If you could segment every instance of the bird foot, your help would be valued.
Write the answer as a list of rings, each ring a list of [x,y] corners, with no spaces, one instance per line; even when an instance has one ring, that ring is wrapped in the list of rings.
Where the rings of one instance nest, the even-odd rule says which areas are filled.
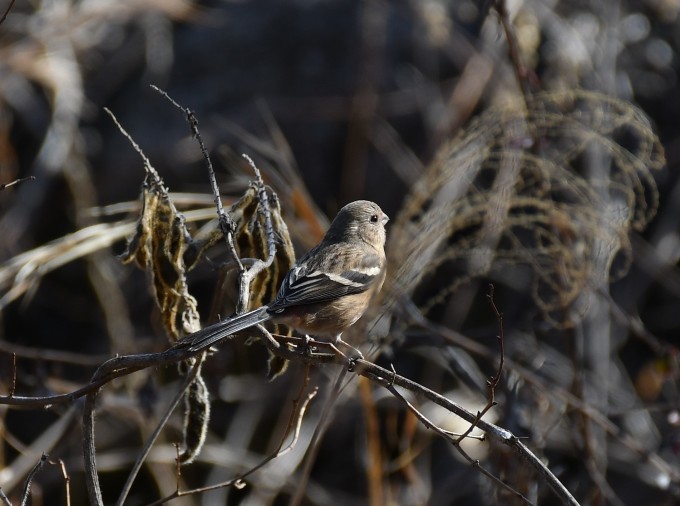
[[[364,359],[363,354],[356,348],[341,339],[337,339],[334,345],[332,344],[333,349],[338,353],[347,359],[353,362],[360,359]],[[348,353],[344,353],[339,349],[339,345],[343,347],[348,351]]]
[[[312,347],[310,345],[310,336],[306,334],[302,337],[302,341],[299,346],[300,346],[300,353],[303,355],[307,356],[311,355],[312,351]]]

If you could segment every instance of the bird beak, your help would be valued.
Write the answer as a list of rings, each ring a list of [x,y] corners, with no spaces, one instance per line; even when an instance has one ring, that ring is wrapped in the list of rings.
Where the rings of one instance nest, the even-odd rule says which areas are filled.
[[[383,212],[382,222],[383,226],[386,225],[390,218],[385,214]]]

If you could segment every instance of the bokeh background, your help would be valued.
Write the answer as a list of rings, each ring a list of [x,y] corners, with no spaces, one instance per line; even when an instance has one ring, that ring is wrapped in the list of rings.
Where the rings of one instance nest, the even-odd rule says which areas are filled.
[[[183,210],[211,207],[205,163],[182,114],[149,85],[155,84],[196,114],[227,205],[242,194],[253,174],[240,154],[250,154],[281,201],[282,211],[299,254],[315,243],[337,210],[352,199],[376,200],[393,219],[389,235],[427,242],[432,237],[405,230],[433,205],[412,190],[427,177],[451,138],[481,138],[468,125],[486,109],[524,103],[500,13],[490,2],[430,0],[229,0],[200,2],[136,0],[18,1],[0,26],[0,183],[35,177],[0,191],[0,372],[0,389],[7,394],[12,380],[12,352],[16,353],[16,393],[24,396],[68,392],[87,382],[97,365],[114,354],[159,351],[169,346],[143,272],[118,260],[137,217],[144,165],[102,108],[109,108],[147,155]],[[540,312],[527,269],[466,273],[467,264],[418,266],[426,271],[406,294],[428,311],[425,316],[460,335],[417,325],[397,300],[400,279],[391,280],[390,323],[380,322],[381,362],[476,411],[486,402],[485,380],[496,371],[498,323],[486,300],[488,281],[496,282],[496,301],[503,314],[508,365],[489,419],[521,436],[583,504],[676,504],[680,495],[677,341],[680,327],[680,188],[678,175],[680,3],[674,0],[582,2],[518,0],[504,3],[511,36],[523,65],[519,82],[528,90],[594,90],[639,106],[665,151],[666,165],[650,173],[658,189],[658,209],[647,226],[617,228],[624,257],[633,261],[623,277],[609,285],[607,272],[592,276],[603,282],[581,285],[593,295],[564,326]],[[311,467],[303,504],[508,504],[511,500],[457,456],[449,444],[432,436],[387,393],[357,381],[345,389]],[[182,470],[183,489],[225,481],[251,468],[278,446],[302,381],[302,368],[295,366],[275,382],[267,382],[267,354],[260,345],[224,344],[205,366],[205,377],[214,399],[208,441],[198,461]],[[103,390],[98,417],[98,463],[106,504],[114,502],[139,450],[180,381],[174,368],[138,373]],[[1,409],[0,487],[16,502],[28,472],[43,452],[63,461],[69,474],[72,504],[85,504],[78,405],[42,410]],[[311,381],[323,392],[311,405],[295,450],[249,477],[245,489],[231,487],[174,500],[178,504],[287,504],[302,481],[305,449],[318,421],[336,369],[314,370]],[[163,433],[125,504],[147,504],[175,490],[174,443],[181,440],[179,413]],[[468,449],[484,466],[540,505],[557,503],[544,484],[507,451],[484,442]],[[66,504],[62,470],[50,464],[33,481],[32,504]],[[220,251],[189,277],[202,315],[209,320]],[[456,421],[421,400],[413,401],[443,427],[454,428]],[[453,278],[466,281],[433,305],[426,304]],[[451,250],[470,236],[444,227]],[[395,262],[405,245],[394,240],[388,253]],[[494,114],[481,120],[482,131],[494,132]],[[599,110],[595,106],[581,116],[596,124]],[[591,315],[607,315],[607,326],[593,326]],[[433,182],[424,188],[436,195],[441,188]],[[646,183],[642,199],[655,193]],[[616,141],[630,147],[639,139]],[[655,207],[637,200],[632,207]]]

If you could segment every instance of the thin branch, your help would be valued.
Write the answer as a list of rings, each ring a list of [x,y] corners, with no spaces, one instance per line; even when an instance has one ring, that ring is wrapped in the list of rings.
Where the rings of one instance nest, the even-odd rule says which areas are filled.
[[[531,466],[543,479],[564,504],[574,506],[579,504],[567,489],[547,467],[514,434],[507,430],[480,419],[459,405],[437,393],[419,384],[362,359],[356,361],[357,366],[356,372],[381,385],[386,388],[390,385],[397,385],[423,396],[440,406],[474,424],[495,440],[509,447]]]
[[[251,158],[247,154],[241,155],[247,160],[255,172],[258,195],[261,210],[264,214],[265,222],[265,231],[268,247],[266,260],[257,259],[249,269],[240,272],[239,300],[237,306],[237,313],[245,312],[249,307],[250,285],[252,281],[258,274],[271,266],[275,258],[276,252],[276,239],[273,230],[269,201],[264,183],[259,170]]]
[[[210,183],[218,216],[219,226],[227,244],[227,248],[231,257],[238,267],[240,283],[237,313],[245,312],[249,307],[250,283],[259,273],[270,267],[274,260],[276,253],[276,239],[273,231],[269,201],[264,183],[259,170],[251,158],[247,155],[243,155],[255,172],[259,201],[265,216],[265,232],[267,237],[268,253],[266,260],[256,260],[249,269],[245,268],[236,251],[233,237],[237,226],[227,212],[223,209],[215,174],[209,154],[204,144],[198,128],[198,121],[195,113],[188,108],[183,107],[157,86],[151,84],[151,88],[158,92],[174,106],[184,113],[189,124],[193,137],[197,139],[202,154],[205,159]]]
[[[0,18],[0,25],[5,21],[9,13],[13,7],[15,3],[16,0],[11,0],[10,3],[7,8],[3,14],[2,18]]]
[[[33,480],[38,473],[43,467],[45,463],[48,459],[48,454],[43,453],[37,464],[33,468],[29,474],[24,485],[21,498],[21,506],[25,506],[27,504],[31,486]]]
[[[12,374],[10,386],[8,395],[10,396],[8,397],[13,397],[15,393],[16,389],[16,354],[12,352]]]
[[[173,364],[190,358],[203,352],[201,351],[190,351],[186,346],[188,342],[182,342],[164,352],[118,356],[110,359],[102,364],[88,384],[69,393],[46,396],[0,396],[0,405],[5,405],[31,407],[43,407],[62,403],[71,402],[94,392],[114,379],[131,374],[143,369]],[[320,353],[301,354],[277,343],[277,345],[271,344],[278,339],[285,343],[294,343],[299,347],[303,339],[289,336],[274,336],[269,334],[270,338],[263,341],[267,348],[282,358],[316,364],[325,364],[331,362],[346,363],[331,353],[332,349],[329,344],[319,341],[309,341],[312,345],[319,349],[328,350]]]
[[[202,493],[209,491],[232,486],[239,488],[245,487],[245,479],[272,460],[292,450],[299,439],[302,421],[311,400],[314,399],[318,392],[318,388],[314,388],[305,398],[301,405],[299,396],[294,402],[293,409],[283,436],[276,450],[255,466],[238,476],[227,481],[207,486],[184,491],[179,491],[179,468],[178,473],[177,490],[170,495],[146,505],[147,506],[154,506],[164,504],[175,498]],[[284,448],[283,447],[285,440],[289,434],[294,423],[294,429],[293,436],[290,443]],[[307,385],[306,380],[301,387],[300,396]]]
[[[125,376],[143,369],[151,367],[156,367],[176,362],[190,358],[196,354],[180,348],[171,348],[163,352],[157,353],[121,356],[115,357],[102,364],[88,384],[70,393],[45,396],[0,396],[0,405],[26,406],[30,407],[49,406],[53,404],[70,402],[94,392],[114,379],[120,377]]]
[[[538,79],[534,72],[525,65],[522,61],[518,42],[509,18],[506,5],[506,0],[493,0],[493,6],[499,17],[508,45],[508,52],[515,74],[516,79],[528,111],[531,91],[537,85]]]
[[[22,183],[26,181],[32,181],[36,179],[35,176],[28,176],[23,178],[19,178],[7,183],[0,184],[0,191],[18,184]],[[8,10],[0,21],[0,25],[4,20],[9,9]],[[15,1],[16,0],[12,0],[9,8],[11,8]]]
[[[198,121],[193,111],[182,106],[168,95],[168,93],[153,84],[151,88],[156,91],[164,97],[174,106],[184,113],[188,122],[193,136],[197,141],[208,170],[208,177],[214,199],[213,199],[217,212],[219,226],[227,245],[227,249],[234,262],[236,263],[240,274],[246,271],[237,253],[233,238],[236,228],[236,224],[228,213],[224,210],[213,166],[208,152],[204,144],[198,128]]]
[[[489,284],[489,293],[487,294],[487,298],[492,309],[497,319],[498,325],[498,334],[497,338],[499,342],[500,352],[500,357],[498,369],[496,375],[489,380],[488,384],[493,394],[498,383],[501,377],[505,359],[504,337],[503,316],[495,304],[494,295],[495,288],[493,284]]]
[[[495,389],[500,380],[503,368],[505,358],[504,345],[504,335],[502,314],[498,309],[494,300],[494,285],[490,283],[487,298],[494,312],[498,322],[498,337],[500,348],[500,357],[498,369],[495,375],[487,381],[488,393],[488,398],[487,403],[483,409],[477,412],[476,419],[465,432],[458,437],[457,444],[469,436],[472,431],[487,412],[497,404],[495,400]]]
[[[330,415],[340,391],[342,384],[348,369],[343,369],[338,376],[331,392],[325,403],[309,444],[304,466],[301,472],[301,476],[298,477],[294,497],[289,501],[290,506],[296,506],[301,504],[304,494],[307,490],[307,486],[312,469],[320,448],[321,439],[330,425]]]
[[[147,440],[144,446],[138,455],[135,463],[119,495],[116,505],[122,506],[130,491],[133,483],[152,447],[156,441],[161,431],[166,425],[168,421],[180,402],[184,397],[185,393],[199,373],[203,362],[203,357],[200,357],[190,370],[181,389],[179,390],[161,418],[154,431]]]
[[[395,397],[407,407],[426,428],[434,431],[439,435],[454,445],[457,451],[471,464],[475,467],[483,474],[492,480],[495,485],[505,490],[526,504],[533,504],[518,491],[514,489],[480,465],[479,461],[475,461],[461,448],[460,444],[465,437],[471,432],[481,418],[482,415],[478,413],[476,420],[465,433],[456,439],[451,436],[451,433],[441,428],[428,419],[425,415],[396,390],[393,383],[391,383],[385,386]],[[393,368],[393,377],[397,375]]]
[[[66,506],[71,506],[70,485],[70,477],[66,469],[65,463],[62,459],[58,459],[55,461],[49,461],[50,464],[55,465],[59,465],[65,482]]]
[[[12,506],[11,502],[10,501],[4,492],[1,486],[0,489],[0,499],[5,506]]]
[[[87,395],[83,411],[83,444],[84,462],[86,482],[90,503],[99,506],[103,504],[96,463],[95,432],[94,414],[97,395],[99,387],[90,390]],[[156,359],[164,359],[181,355],[182,348],[174,347],[165,352],[157,354],[133,355],[113,358],[102,365],[95,373],[91,381],[91,385],[106,380],[105,383],[118,376],[139,370],[149,366],[149,361]],[[193,354],[184,349],[185,354],[188,358]]]
[[[281,446],[276,456],[278,457],[283,455],[291,451],[295,446],[299,438],[302,422],[305,413],[308,406],[311,401],[318,393],[318,387],[315,387],[307,396],[304,402],[299,409],[297,418],[296,419],[295,429],[293,433],[293,437],[290,444],[285,448],[281,449]],[[288,427],[286,431],[290,430]]]
[[[141,148],[128,132],[125,130],[111,110],[105,107],[102,109],[109,115],[116,126],[121,133],[128,141],[136,152],[139,154],[143,161],[146,172],[150,172],[156,176],[160,180],[156,170],[153,167],[149,159],[145,154]]]
[[[84,405],[82,422],[84,466],[87,489],[90,505],[103,506],[103,500],[100,487],[95,455],[96,451],[95,444],[95,424],[94,415],[97,389],[93,392],[88,394]]]

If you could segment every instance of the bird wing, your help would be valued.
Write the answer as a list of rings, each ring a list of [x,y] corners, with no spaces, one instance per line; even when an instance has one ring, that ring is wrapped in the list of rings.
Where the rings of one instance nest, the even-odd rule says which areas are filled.
[[[287,307],[325,302],[336,299],[342,296],[360,293],[369,289],[381,273],[380,256],[373,254],[365,254],[354,268],[325,270],[304,262],[290,270],[282,284],[276,299],[270,306],[270,311],[277,312]]]

